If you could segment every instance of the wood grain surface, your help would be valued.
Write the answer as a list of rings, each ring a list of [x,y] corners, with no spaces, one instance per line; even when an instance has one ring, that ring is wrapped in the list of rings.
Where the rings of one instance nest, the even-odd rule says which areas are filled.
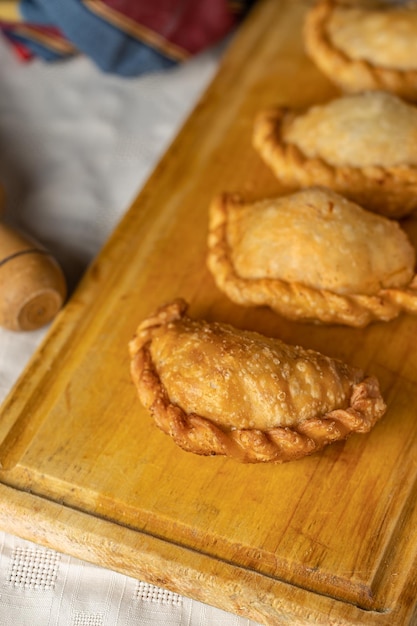
[[[208,206],[214,194],[221,191],[237,191],[255,199],[284,192],[251,147],[252,124],[258,109],[274,104],[305,105],[327,100],[338,93],[304,55],[300,30],[308,2],[265,0],[259,2],[236,36],[214,80],[147,183],[61,313],[2,408],[0,424],[0,526],[6,531],[162,586],[266,624],[416,625],[417,479],[417,319],[405,315],[392,322],[374,324],[363,330],[288,322],[266,309],[246,309],[230,303],[217,289],[205,266]],[[190,315],[230,323],[336,356],[377,376],[389,410],[369,435],[353,435],[347,442],[331,445],[322,453],[284,465],[245,465],[223,458],[205,458],[182,451],[156,427],[139,402],[130,377],[127,345],[140,321],[161,304],[181,295],[190,302]],[[405,225],[416,244],[417,240],[416,218],[410,218]]]

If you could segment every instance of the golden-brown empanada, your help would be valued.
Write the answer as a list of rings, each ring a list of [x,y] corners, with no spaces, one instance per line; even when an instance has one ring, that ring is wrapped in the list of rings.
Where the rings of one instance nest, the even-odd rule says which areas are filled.
[[[130,346],[132,376],[142,403],[151,413],[157,425],[185,450],[204,455],[226,455],[244,462],[284,462],[312,454],[327,444],[344,439],[353,432],[366,433],[383,414],[386,408],[375,377],[366,377],[362,371],[314,351],[286,344],[278,339],[268,338],[256,332],[239,330],[229,325],[193,320],[186,315],[187,305],[182,299],[163,307],[141,323]]]
[[[237,196],[224,194],[213,201],[210,210],[207,263],[219,288],[235,302],[245,305],[267,305],[280,314],[291,319],[343,324],[360,327],[374,320],[389,320],[397,316],[401,310],[417,313],[417,280],[414,272],[415,252],[406,234],[395,221],[367,211],[336,193],[324,188],[310,188],[277,198],[247,203]]]
[[[319,0],[307,13],[304,30],[304,39],[307,52],[324,74],[345,91],[354,92],[369,90],[382,90],[391,92],[410,100],[417,100],[417,3],[411,2],[393,3],[395,2],[362,0],[354,2],[343,0]]]
[[[417,207],[417,108],[388,93],[376,91],[340,97],[324,104],[313,106],[305,111],[298,112],[285,108],[277,108],[259,113],[255,122],[253,137],[254,147],[276,175],[284,184],[295,187],[326,186],[357,202],[369,210],[391,217],[399,218],[409,214]]]

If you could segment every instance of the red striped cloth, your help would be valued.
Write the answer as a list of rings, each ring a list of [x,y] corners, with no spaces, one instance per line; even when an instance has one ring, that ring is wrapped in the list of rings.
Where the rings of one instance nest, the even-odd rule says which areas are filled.
[[[206,49],[225,37],[245,15],[254,0],[151,0],[22,0],[20,4],[23,21],[14,23],[0,22],[0,28],[21,58],[28,59],[38,56],[50,61],[66,58],[81,52],[91,57],[102,70],[127,75],[135,75],[143,72],[172,66]]]

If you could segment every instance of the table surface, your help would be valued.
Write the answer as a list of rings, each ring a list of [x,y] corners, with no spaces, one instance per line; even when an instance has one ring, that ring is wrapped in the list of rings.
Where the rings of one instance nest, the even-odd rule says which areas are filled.
[[[32,235],[49,248],[62,265],[72,290],[136,195],[214,74],[224,46],[210,51],[175,69],[128,80],[100,73],[88,59],[82,57],[57,65],[46,65],[38,60],[24,66],[16,59],[4,42],[0,40],[0,183],[5,187],[7,199],[4,218]],[[0,624],[91,626],[132,626],[141,624],[194,625],[216,624],[242,626],[255,623],[168,591],[34,544],[0,531]],[[48,330],[44,328],[30,333],[16,333],[0,328],[0,401],[6,397]]]

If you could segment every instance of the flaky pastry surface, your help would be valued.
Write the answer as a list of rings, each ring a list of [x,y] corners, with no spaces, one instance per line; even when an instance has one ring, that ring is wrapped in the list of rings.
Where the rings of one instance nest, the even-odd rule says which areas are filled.
[[[210,208],[207,263],[217,285],[233,301],[246,306],[266,305],[278,313],[290,319],[342,324],[361,327],[375,320],[388,321],[404,310],[417,314],[417,280],[414,272],[415,252],[406,235],[397,222],[369,212],[328,189],[310,188],[283,197],[250,203],[236,195],[224,194],[214,199]]]
[[[281,107],[260,112],[255,121],[253,135],[253,145],[265,162],[283,183],[290,186],[307,187],[318,185],[329,187],[368,209],[389,217],[399,218],[408,215],[417,208],[417,107],[406,103],[391,94],[380,92],[368,92],[340,97],[321,105],[315,105],[304,111],[297,111]]]
[[[417,4],[412,2],[399,4],[383,2],[348,2],[341,0],[319,0],[308,12],[304,28],[304,39],[307,52],[324,74],[333,82],[347,92],[358,92],[368,90],[382,90],[394,93],[406,99],[417,100]]]
[[[288,345],[277,339],[268,338],[256,332],[239,330],[229,325],[190,319],[186,314],[187,306],[183,300],[177,300],[160,309],[140,324],[134,338],[130,343],[131,371],[141,402],[150,411],[157,425],[185,450],[203,455],[225,455],[243,462],[283,462],[309,455],[334,441],[344,439],[353,432],[367,432],[384,413],[385,407],[376,378],[363,375],[362,371],[314,351]]]

